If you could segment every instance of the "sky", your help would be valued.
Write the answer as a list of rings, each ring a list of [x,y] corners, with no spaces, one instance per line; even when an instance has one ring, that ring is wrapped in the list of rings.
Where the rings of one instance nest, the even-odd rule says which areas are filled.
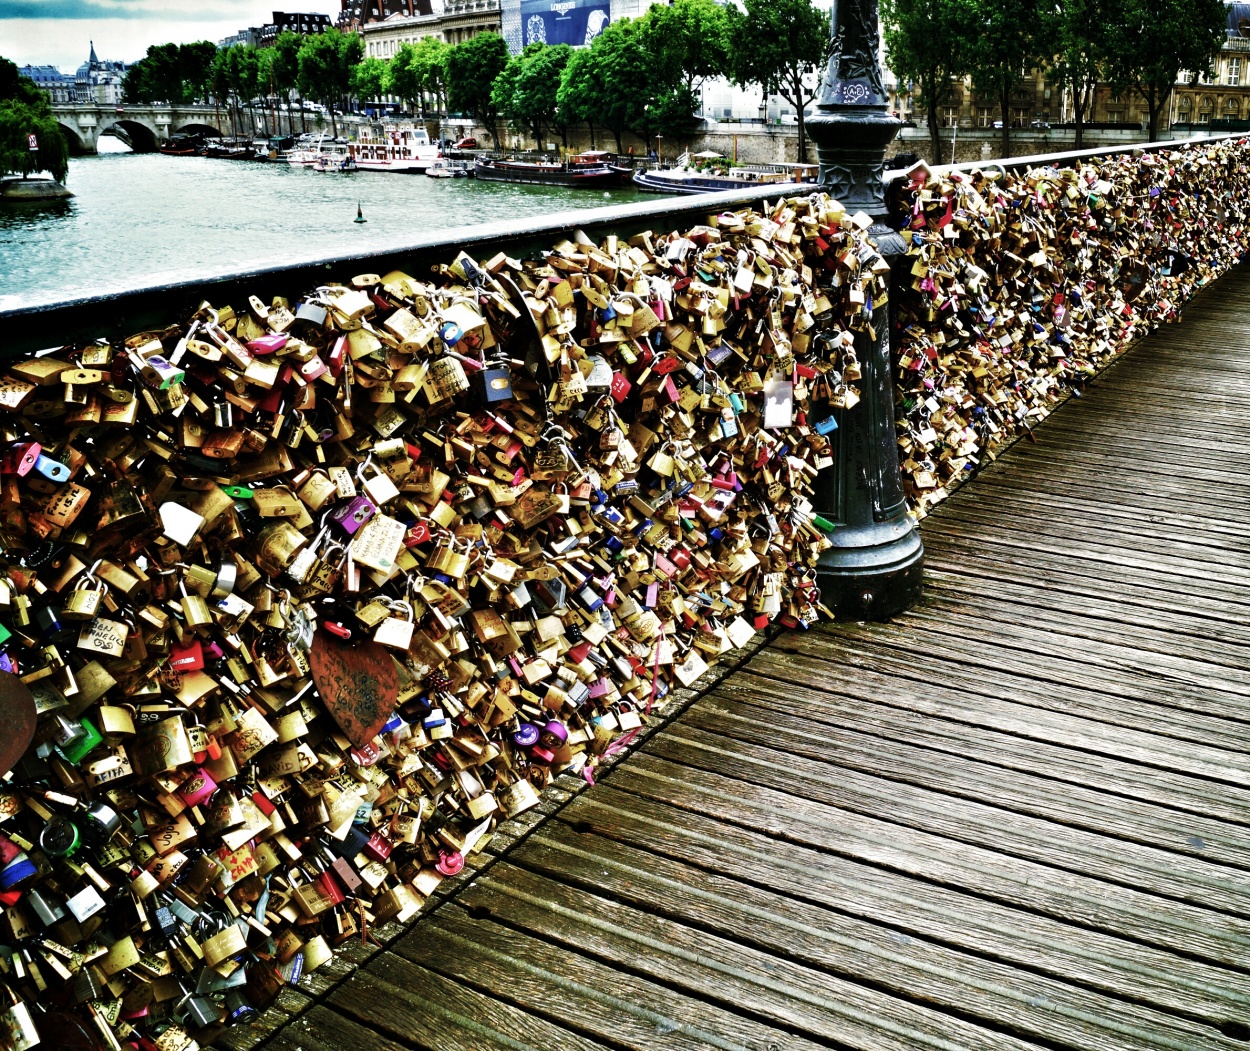
[[[0,55],[19,64],[53,65],[70,73],[86,59],[93,39],[99,59],[134,61],[143,56],[149,45],[170,42],[185,43],[207,38],[214,42],[243,28],[269,23],[274,9],[335,14],[342,8],[338,0],[0,0]]]

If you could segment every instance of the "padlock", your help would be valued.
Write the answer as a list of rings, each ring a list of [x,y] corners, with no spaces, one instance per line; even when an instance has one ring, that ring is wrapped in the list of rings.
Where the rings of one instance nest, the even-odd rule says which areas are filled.
[[[436,402],[450,399],[469,389],[470,385],[461,362],[454,357],[445,356],[432,361],[427,376],[427,384],[435,396]]]
[[[329,519],[345,536],[352,537],[378,512],[375,505],[366,495],[360,495],[329,511]]]
[[[188,592],[185,580],[179,580],[179,588],[181,595],[180,603],[186,627],[191,631],[197,633],[202,633],[214,623],[208,605],[201,596]]]
[[[374,462],[371,454],[358,470],[357,475],[365,494],[378,508],[382,507],[400,495],[400,491],[389,476]]]
[[[400,616],[389,615],[380,621],[374,630],[373,641],[393,649],[406,651],[411,643],[415,625],[412,606],[408,601],[399,600],[389,604],[388,608],[392,614],[397,613],[404,614]]]
[[[426,564],[426,568],[454,579],[461,579],[469,569],[469,557],[466,552],[457,550],[454,545],[454,541],[449,538],[446,546],[440,545],[435,547],[428,558]]]
[[[505,366],[488,366],[474,373],[470,380],[474,403],[481,407],[494,407],[511,400],[513,396],[510,370]]]
[[[83,620],[91,620],[96,616],[107,588],[103,581],[98,580],[89,572],[84,574],[74,590],[70,592],[61,612],[63,618],[70,621]]]
[[[12,1051],[27,1051],[41,1043],[41,1036],[29,1007],[24,1001],[20,1000],[6,983],[5,987],[9,999],[8,1003],[0,1017],[0,1032],[3,1036],[4,1046]]]

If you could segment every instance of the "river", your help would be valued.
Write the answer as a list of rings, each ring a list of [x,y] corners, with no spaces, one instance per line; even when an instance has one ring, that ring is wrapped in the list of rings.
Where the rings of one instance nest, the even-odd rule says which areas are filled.
[[[241,269],[250,264],[280,263],[405,243],[449,228],[563,210],[637,200],[642,196],[632,188],[598,191],[363,172],[325,174],[285,164],[114,152],[71,160],[67,185],[77,196],[55,204],[0,204],[0,308],[156,283],[166,280]],[[354,223],[358,202],[368,222]],[[101,149],[118,146],[106,136]]]

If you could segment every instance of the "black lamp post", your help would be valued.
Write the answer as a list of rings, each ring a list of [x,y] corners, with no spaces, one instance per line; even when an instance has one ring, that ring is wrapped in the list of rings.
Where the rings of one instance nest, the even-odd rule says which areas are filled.
[[[839,427],[831,436],[834,464],[818,476],[816,510],[837,526],[829,535],[834,547],[821,556],[818,570],[822,600],[839,618],[876,620],[901,612],[918,599],[922,583],[924,551],[916,523],[908,516],[900,477],[890,353],[891,329],[888,304],[873,310],[874,339],[864,332],[856,333],[855,348],[862,373],[858,405],[834,411]],[[906,252],[902,238],[883,222],[887,214],[883,177],[885,152],[902,124],[889,114],[878,61],[879,31],[877,0],[834,0],[831,12],[832,50],[817,111],[806,123],[816,145],[820,186],[852,213],[864,211],[876,221],[870,231],[884,257],[893,262]]]

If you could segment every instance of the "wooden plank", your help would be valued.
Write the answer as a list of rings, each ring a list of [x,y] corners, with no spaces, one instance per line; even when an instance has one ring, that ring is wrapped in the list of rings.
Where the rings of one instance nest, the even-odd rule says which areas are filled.
[[[848,623],[811,630],[803,635],[813,649],[836,652],[843,640],[850,639],[921,653],[940,652],[953,659],[989,670],[1012,673],[1042,682],[1073,685],[1089,691],[1240,721],[1250,721],[1250,700],[1238,690],[1221,690],[1207,684],[1212,677],[1199,673],[1192,676],[1178,667],[1152,669],[1151,675],[1133,673],[1152,666],[1146,658],[1136,665],[1125,656],[1103,653],[1094,648],[1069,647],[1061,653],[1045,653],[1046,639],[1000,629],[988,624],[976,632],[955,633],[938,625],[893,624],[886,628]],[[1190,677],[1206,680],[1202,683],[1189,682]]]
[[[1022,1051],[1034,1045],[815,968],[804,966],[777,954],[778,946],[761,950],[735,938],[729,938],[554,881],[503,861],[496,876],[465,889],[462,904],[506,922],[513,916],[524,916],[524,930],[725,1007],[805,1033],[814,1039],[864,1051],[894,1051],[901,1047],[952,1050],[970,1047]]]
[[[1193,681],[1194,686],[1222,684],[1222,688],[1237,692],[1250,691],[1250,674],[1246,670],[1243,648],[1200,638],[1179,637],[1166,628],[1120,625],[1096,616],[1077,616],[1065,610],[1042,607],[1025,614],[1017,605],[1000,603],[974,594],[953,599],[948,593],[930,591],[924,600],[905,613],[892,619],[895,624],[938,629],[950,626],[957,632],[985,629],[999,635],[1066,651],[1078,650],[1092,662],[1111,667],[1123,667],[1131,673],[1149,665],[1151,678],[1161,673]]]
[[[760,741],[760,725],[768,725],[769,748],[954,795],[1100,834],[1237,868],[1250,869],[1250,829],[1192,814],[1185,814],[1046,776],[1007,769],[957,755],[825,724],[813,725],[808,719],[778,712],[764,695],[754,704],[741,704],[741,693],[735,693],[732,700],[722,694],[697,702],[673,733],[684,735],[693,729],[750,743]]]
[[[1180,1021],[1151,1007],[1131,1006],[1098,992],[1032,973],[912,934],[900,938],[898,932],[805,898],[799,901],[778,891],[593,836],[556,828],[535,838],[515,862],[565,883],[686,923],[696,923],[715,934],[778,953],[806,965],[850,977],[865,976],[892,993],[1014,1032],[1024,1038],[1083,1049],[1091,1047],[1230,1046],[1209,1024]],[[1040,1000],[1046,1010],[1035,1011]]]
[[[1219,600],[1175,590],[1154,580],[1110,570],[1097,564],[1059,558],[1019,549],[988,551],[982,544],[962,538],[931,534],[926,539],[926,572],[932,567],[968,577],[1007,580],[1027,579],[1034,584],[1058,591],[1072,589],[1115,605],[1130,605],[1146,609],[1178,609],[1218,626],[1225,624],[1241,629],[1247,622],[1240,610]]]
[[[1101,619],[1110,630],[1119,631],[1126,626],[1152,628],[1167,632],[1173,637],[1188,636],[1235,648],[1250,645],[1250,625],[1242,626],[1213,621],[1175,608],[1169,603],[1157,603],[1154,608],[1144,609],[1137,604],[1122,603],[1115,605],[1093,597],[1078,585],[1059,588],[1032,578],[1020,579],[1008,574],[958,574],[925,561],[925,594],[928,598],[986,602],[989,608],[1000,610],[1017,609],[1017,616],[1033,617],[1037,611],[1053,616],[1074,618],[1084,623],[1091,619]]]
[[[1192,905],[896,823],[823,804],[791,792],[780,791],[639,753],[612,774],[611,785],[684,809],[715,815],[744,827],[763,829],[780,839],[804,844],[940,883],[952,885],[1075,923],[1227,966],[1246,968],[1250,955],[1250,922]]]
[[[657,854],[893,928],[895,940],[920,937],[1181,1014],[1217,1027],[1250,1019],[1250,995],[1240,974],[973,895],[791,843],[780,845],[767,835],[616,790],[609,781],[584,797],[534,839],[534,849],[586,850],[593,833],[650,854]],[[628,858],[624,851],[614,847],[594,847],[596,855],[615,863]]]
[[[643,1051],[698,1051],[712,1047],[721,1051],[748,1051],[769,1046],[784,1046],[791,1051],[817,1051],[822,1045],[639,977],[538,937],[488,918],[474,916],[461,907],[448,908],[395,946],[395,952],[421,965],[444,974],[500,1000],[593,1037],[604,1036],[615,1046]]]
[[[1115,697],[980,666],[946,650],[940,655],[886,645],[888,638],[863,641],[844,637],[836,648],[823,639],[813,645],[808,633],[784,637],[749,663],[748,670],[782,681],[822,682],[829,689],[845,677],[855,694],[872,689],[874,697],[899,698],[900,706],[924,710],[1090,751],[1119,755],[1134,761],[1238,785],[1250,785],[1244,754],[1250,745],[1241,723],[1188,713],[1180,720],[1172,709],[1144,703],[1128,705]],[[940,709],[925,701],[930,692],[942,698]],[[973,699],[971,704],[961,699],[956,690]]]
[[[1209,817],[1240,828],[1250,825],[1250,791],[1128,761],[1122,757],[1057,743],[1045,724],[1037,728],[1012,722],[1008,716],[986,719],[984,709],[973,700],[958,709],[934,689],[924,689],[925,703],[909,704],[907,697],[882,699],[858,676],[820,688],[784,682],[743,671],[730,682],[722,683],[707,699],[707,703],[733,711],[763,702],[760,724],[767,724],[774,713],[785,712],[814,725],[847,728],[885,740],[919,744],[933,750],[971,758],[1007,769],[1036,773],[1060,781],[1094,788],[1106,794],[1158,804],[1166,809],[1183,812],[1184,820]],[[1167,742],[1159,742],[1166,755]]]
[[[571,1051],[590,1051],[607,1046],[494,999],[386,951],[356,973],[329,997],[328,1004],[338,1012],[409,1047],[446,1051],[550,1051],[555,1048]]]
[[[908,781],[892,780],[833,763],[791,754],[779,765],[771,745],[758,745],[696,730],[683,722],[649,744],[647,752],[687,769],[695,767],[708,771],[734,770],[734,780],[786,791],[800,784],[806,798],[867,816],[881,814],[899,825],[979,846],[1008,857],[1025,859],[1248,919],[1232,928],[1250,933],[1250,873],[1099,834],[963,797],[954,797]]]
[[[265,1046],[267,1051],[342,1051],[346,1047],[355,1051],[404,1051],[409,1046],[381,1036],[371,1026],[359,1024],[323,1006],[313,1007],[278,1031]]]

